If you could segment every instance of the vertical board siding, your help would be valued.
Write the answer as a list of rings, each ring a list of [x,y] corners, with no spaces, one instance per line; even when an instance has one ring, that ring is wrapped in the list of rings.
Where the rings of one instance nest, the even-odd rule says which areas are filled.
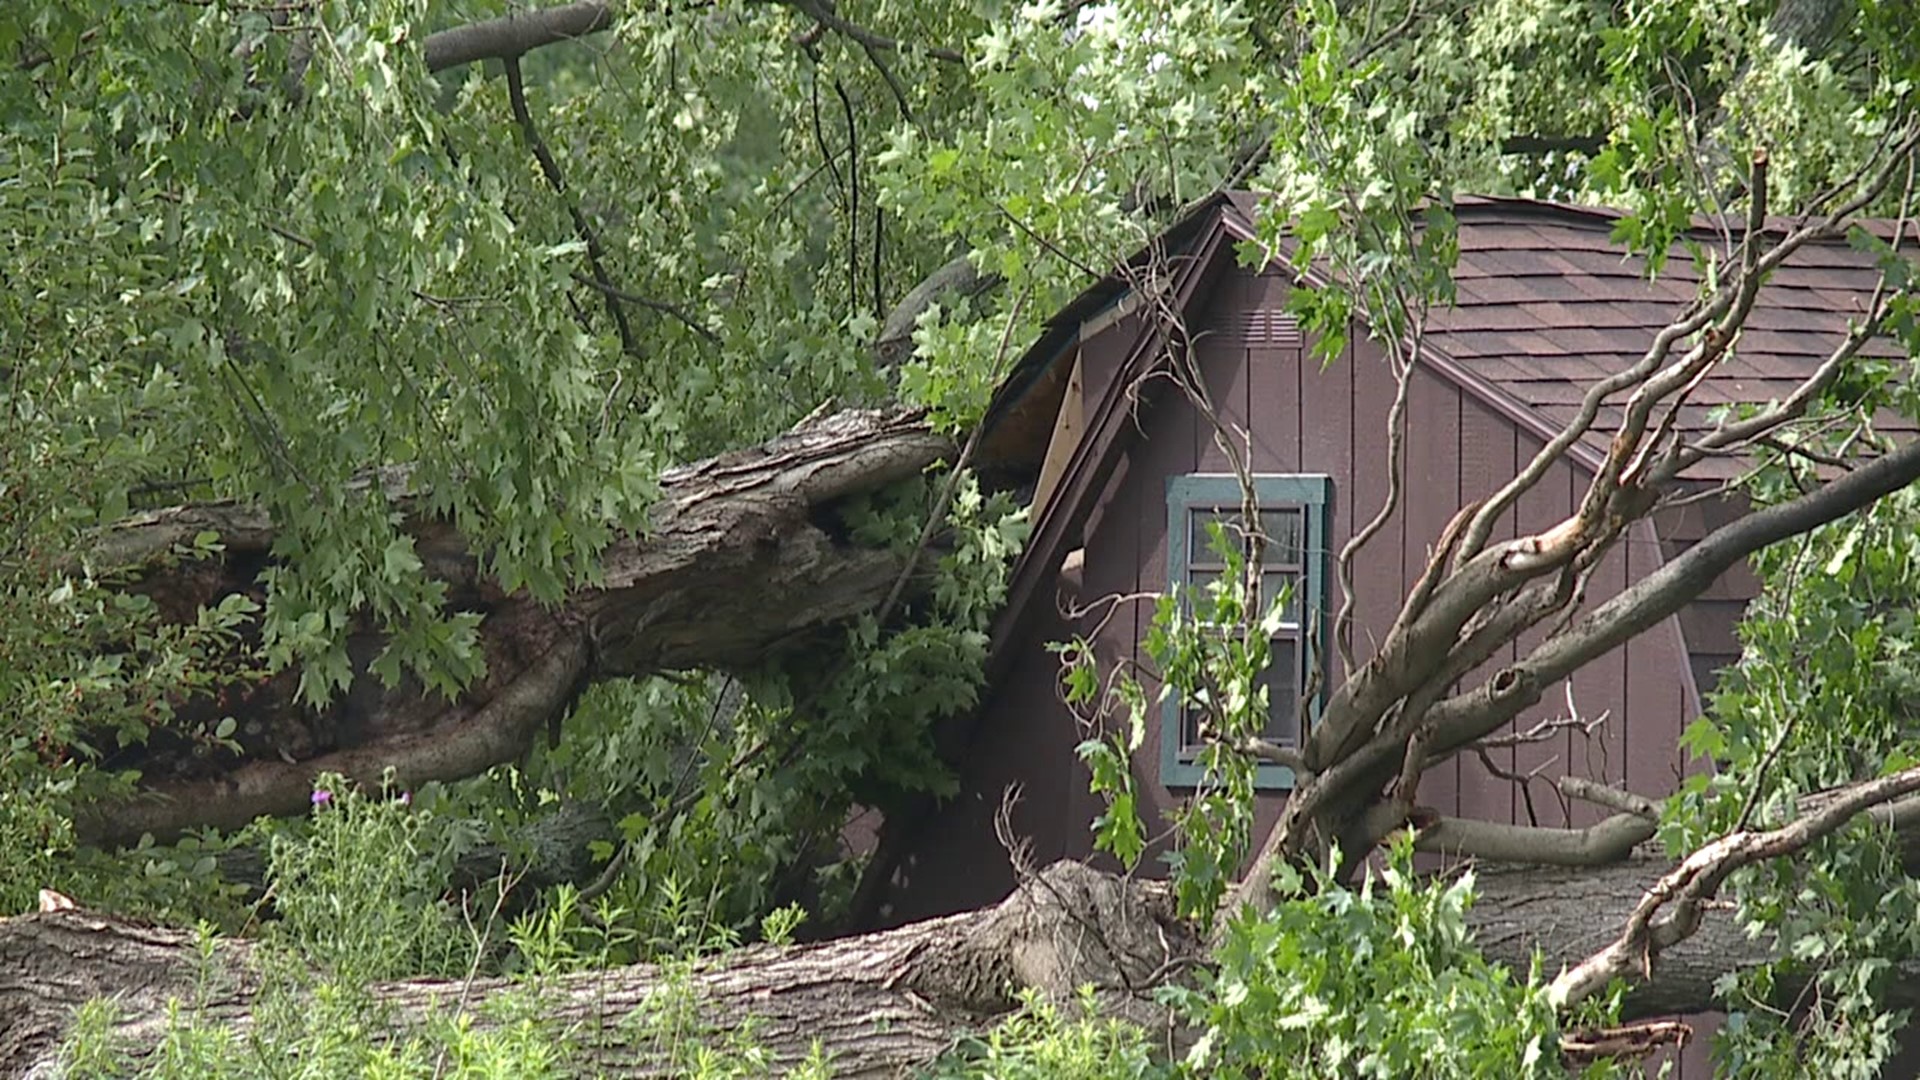
[[[1634,721],[1626,736],[1625,787],[1635,793],[1655,799],[1673,790],[1681,776],[1677,759],[1679,735],[1698,713],[1684,665],[1686,653],[1679,620],[1671,616],[1626,644],[1627,713]],[[1636,581],[1655,570],[1663,561],[1652,523],[1642,522],[1633,526],[1627,551],[1628,581]]]
[[[1389,410],[1396,392],[1396,382],[1377,346],[1357,331],[1350,336],[1347,350],[1338,363],[1351,366],[1353,374],[1352,449],[1347,489],[1353,501],[1353,530],[1363,530],[1387,502],[1389,480],[1386,430]],[[1377,637],[1390,627],[1405,594],[1402,556],[1405,544],[1405,500],[1401,498],[1379,532],[1355,555],[1352,586],[1354,599],[1351,641],[1354,664],[1361,665],[1376,653]]]
[[[1082,342],[1084,407],[1086,415],[1091,416],[1127,361],[1127,346],[1135,340],[1143,324],[1138,314],[1129,314]]]
[[[1214,334],[1203,338],[1195,348],[1195,361],[1207,388],[1208,395],[1219,422],[1225,429],[1224,436],[1239,454],[1247,452],[1238,435],[1249,427],[1249,373],[1247,349],[1223,335]],[[1213,425],[1200,412],[1190,408],[1194,415],[1193,472],[1222,473],[1231,471],[1231,462]]]
[[[1083,735],[1059,697],[1057,661],[1045,644],[1079,634],[1091,637],[1105,678],[1124,666],[1150,679],[1138,643],[1152,615],[1152,600],[1099,601],[1102,597],[1157,595],[1167,589],[1166,479],[1188,472],[1226,470],[1226,459],[1177,386],[1158,378],[1139,388],[1139,401],[1122,434],[1124,458],[1085,519],[1079,621],[1062,623],[1056,580],[1042,584],[1018,632],[1020,656],[989,694],[958,797],[937,814],[913,871],[923,915],[990,902],[1012,881],[990,825],[1005,786],[1018,781],[1027,794],[1014,819],[1035,844],[1035,858],[1082,857],[1091,851],[1090,821],[1099,811],[1073,749]],[[1225,275],[1195,328],[1199,363],[1223,421],[1244,427],[1256,472],[1326,474],[1334,480],[1329,546],[1335,552],[1386,503],[1388,481],[1386,423],[1397,385],[1379,348],[1356,327],[1341,357],[1323,366],[1305,343],[1248,338],[1232,330],[1282,303],[1288,286],[1283,277],[1235,272]],[[1675,747],[1691,692],[1679,621],[1671,618],[1574,677],[1574,702],[1584,715],[1613,714],[1592,744],[1574,732],[1492,754],[1497,767],[1523,774],[1536,770],[1530,812],[1515,783],[1495,776],[1472,754],[1438,765],[1422,785],[1423,804],[1486,820],[1565,826],[1570,819],[1551,783],[1567,771],[1614,783],[1656,799],[1673,788]],[[1438,537],[1463,501],[1490,495],[1541,450],[1542,442],[1429,368],[1420,368],[1409,387],[1405,481],[1400,504],[1354,562],[1352,644],[1356,663],[1370,658]],[[1546,530],[1572,514],[1588,477],[1562,460],[1497,523],[1492,541]],[[1669,533],[1642,524],[1601,565],[1590,581],[1584,605],[1590,609],[1660,564]],[[1149,834],[1161,833],[1163,815],[1189,794],[1161,784],[1157,711],[1133,769]],[[1083,349],[1089,408],[1118,371],[1130,316]],[[1520,730],[1565,712],[1565,689],[1558,684],[1504,730]],[[1476,684],[1538,643],[1550,628],[1537,628],[1463,681]],[[1263,792],[1257,828],[1264,835],[1285,795]],[[1330,613],[1346,603],[1335,572],[1326,591]],[[1572,820],[1586,824],[1597,812],[1582,806]],[[1344,677],[1344,665],[1334,656],[1334,678]],[[1150,854],[1144,871],[1164,869]]]
[[[1044,642],[1062,637],[1066,630],[1048,608],[1039,605],[1019,631],[1019,655],[1002,681],[983,696],[983,711],[958,777],[958,792],[922,824],[911,851],[897,871],[883,925],[896,925],[998,902],[1014,888],[1011,863],[997,841],[993,823],[1005,789],[1016,783],[1024,795],[1010,816],[1015,832],[1032,842],[1034,861],[1043,865],[1085,845],[1062,827],[1070,773],[1065,763],[1072,757],[1071,724],[1055,723],[1060,706]],[[1057,763],[1055,768],[1033,769],[1036,760]]]
[[[1253,355],[1261,361],[1253,367],[1253,384],[1257,402],[1286,401],[1287,371],[1293,371],[1299,409],[1277,411],[1298,416],[1298,456],[1283,457],[1284,445],[1279,438],[1264,438],[1264,430],[1255,431],[1255,468],[1280,472],[1322,472],[1334,478],[1333,511],[1330,518],[1329,567],[1355,528],[1356,504],[1354,479],[1355,393],[1355,366],[1343,359],[1324,365],[1303,347],[1287,351],[1259,350]],[[1348,599],[1340,589],[1337,572],[1329,573],[1326,600],[1327,618],[1333,619]],[[1336,649],[1325,669],[1335,686],[1347,675]],[[1262,276],[1263,287],[1277,291],[1285,287],[1284,278]]]
[[[1134,450],[1140,468],[1121,503],[1135,523],[1139,538],[1136,559],[1136,590],[1143,594],[1164,594],[1167,590],[1168,537],[1165,486],[1167,477],[1194,471],[1198,418],[1177,387],[1157,379],[1141,393],[1147,403],[1141,418],[1143,430]],[[1140,810],[1149,834],[1161,833],[1160,823],[1177,796],[1161,783],[1159,712],[1150,712],[1146,740],[1134,756],[1133,773],[1139,780]],[[1138,629],[1143,633],[1152,614],[1151,600],[1136,603]],[[1139,633],[1118,645],[1130,651],[1137,665],[1147,659],[1138,650]],[[1151,665],[1141,668],[1143,686],[1151,701],[1160,688],[1150,679]],[[1121,634],[1119,627],[1110,624],[1105,634]],[[1148,869],[1158,872],[1157,862]]]
[[[979,906],[1002,897],[1014,881],[991,825],[1005,788],[1017,782],[1025,793],[1013,819],[1041,862],[1091,853],[1090,821],[1100,811],[1073,748],[1083,736],[1059,695],[1057,660],[1045,645],[1078,634],[1091,637],[1105,679],[1123,665],[1144,676],[1139,643],[1152,615],[1152,600],[1099,601],[1159,593],[1167,588],[1166,479],[1193,471],[1226,471],[1227,460],[1177,386],[1159,378],[1144,386],[1122,438],[1125,456],[1084,520],[1082,585],[1072,598],[1086,613],[1070,625],[1061,614],[1058,582],[1044,582],[1016,632],[1018,653],[1001,682],[989,689],[957,795],[930,819],[896,890],[895,921]],[[1721,662],[1740,608],[1758,587],[1741,566],[1680,615],[1667,619],[1572,677],[1574,704],[1585,717],[1611,713],[1591,741],[1575,731],[1489,754],[1498,768],[1523,775],[1537,770],[1529,800],[1470,753],[1432,769],[1421,788],[1422,803],[1478,819],[1553,826],[1589,824],[1603,815],[1592,806],[1565,807],[1551,785],[1567,772],[1619,785],[1656,800],[1671,791],[1681,772],[1676,740],[1699,706],[1690,661]],[[1387,499],[1386,422],[1397,385],[1379,349],[1357,326],[1339,358],[1323,366],[1304,344],[1246,338],[1251,313],[1279,309],[1290,286],[1283,276],[1234,271],[1224,275],[1196,326],[1196,355],[1223,421],[1244,427],[1255,472],[1327,474],[1334,482],[1329,547],[1337,552]],[[1492,494],[1540,451],[1543,442],[1449,381],[1422,367],[1409,386],[1406,469],[1400,505],[1355,561],[1352,648],[1357,663],[1371,657],[1438,536],[1463,502]],[[1591,610],[1738,512],[1717,507],[1672,512],[1633,527],[1590,577],[1583,606]],[[1571,515],[1590,478],[1561,460],[1495,525],[1491,542],[1546,530]],[[1189,793],[1160,784],[1158,710],[1153,711],[1145,746],[1131,763],[1149,835],[1162,834],[1164,815]],[[1120,370],[1139,316],[1129,316],[1086,344],[1083,361],[1088,415]],[[1694,1017],[1699,1038],[1675,1059],[1678,1077],[1709,1077],[1706,1053],[1718,1017]],[[1475,686],[1540,643],[1553,625],[1535,629],[1462,681]],[[1564,684],[1501,730],[1512,733],[1566,712]],[[1285,794],[1262,793],[1255,835],[1269,830]],[[1334,572],[1326,590],[1330,616],[1347,601]],[[1163,873],[1156,848],[1143,859],[1143,873]],[[1338,654],[1329,666],[1336,681],[1346,673]]]
[[[1303,370],[1303,351],[1299,346],[1283,347],[1261,342],[1247,349],[1249,415],[1259,420],[1250,426],[1252,468],[1257,472],[1278,473],[1323,472],[1335,478],[1335,516],[1341,515],[1346,501],[1338,489],[1351,467],[1350,422],[1351,373],[1341,364],[1342,373],[1328,378],[1310,378]],[[1278,274],[1264,273],[1248,277],[1248,305],[1254,311],[1276,311],[1283,307],[1291,285]],[[1335,536],[1349,535],[1337,519],[1331,524]],[[1311,471],[1302,464],[1306,459],[1319,463]],[[1303,449],[1309,442],[1315,447],[1311,454]]]
[[[1514,476],[1517,434],[1511,423],[1477,400],[1463,395],[1460,429],[1459,474],[1461,503],[1490,497]],[[1470,753],[1459,755],[1461,816],[1473,819],[1509,823],[1516,822],[1515,808],[1518,797],[1510,781],[1491,772],[1478,754]],[[1516,657],[1514,646],[1508,645],[1487,663],[1467,675],[1461,685],[1471,687],[1483,683]],[[1514,513],[1510,509],[1497,520],[1489,538],[1491,544],[1515,537]],[[1487,750],[1486,755],[1497,768],[1510,774],[1514,765],[1514,749],[1507,747]],[[1511,721],[1497,733],[1510,733],[1516,729]]]
[[[1428,567],[1436,544],[1460,506],[1461,391],[1425,367],[1416,367],[1410,385],[1404,428],[1403,495],[1406,525],[1403,537],[1401,599]],[[1430,766],[1419,782],[1419,802],[1451,817],[1460,813],[1460,767],[1457,757]],[[1385,633],[1385,623],[1376,625],[1376,633]]]
[[[1565,760],[1559,773],[1616,785],[1624,779],[1624,747],[1629,721],[1626,698],[1626,651],[1622,646],[1606,653],[1576,671],[1571,678],[1575,717],[1587,724],[1597,724],[1589,733],[1580,726],[1569,727],[1565,733]],[[1627,534],[1594,566],[1585,586],[1586,607],[1617,594],[1625,587]],[[1577,828],[1594,824],[1614,812],[1577,799],[1569,804],[1570,823]],[[1582,497],[1591,479],[1584,473],[1577,478],[1575,498]],[[1564,712],[1566,701],[1564,694],[1559,704]]]
[[[1514,749],[1514,772],[1523,777],[1538,776],[1523,786],[1516,786],[1515,823],[1563,827],[1569,824],[1564,805],[1552,783],[1566,765],[1566,738],[1550,737],[1520,745]],[[1520,536],[1539,534],[1566,519],[1575,508],[1576,472],[1563,460],[1550,466],[1538,483],[1519,497],[1516,507],[1516,528]],[[1515,730],[1525,732],[1541,721],[1561,715],[1565,710],[1565,688],[1562,682],[1546,688],[1541,702],[1516,717]],[[1523,469],[1544,447],[1543,441],[1524,433],[1516,444],[1516,460]],[[1517,640],[1517,653],[1522,657],[1543,640],[1549,628],[1535,627]],[[1604,597],[1589,597],[1592,602]]]
[[[1137,594],[1141,518],[1134,512],[1130,495],[1137,470],[1131,465],[1140,448],[1136,446],[1128,454],[1128,468],[1119,471],[1105,490],[1083,536],[1082,588],[1073,603],[1086,613],[1069,629],[1063,627],[1062,640],[1070,633],[1089,638],[1103,679],[1134,658],[1135,644],[1146,625],[1140,603],[1102,599]],[[1091,851],[1091,821],[1102,809],[1088,787],[1089,775],[1075,753],[1066,768],[1072,775],[1069,812],[1060,826],[1068,840],[1066,849],[1070,857],[1082,857]],[[1076,743],[1091,733],[1080,730],[1076,718],[1055,696],[1050,712],[1037,712],[1037,719],[1069,728]],[[1107,620],[1104,634],[1092,632],[1101,619]],[[1057,659],[1049,655],[1057,670]]]

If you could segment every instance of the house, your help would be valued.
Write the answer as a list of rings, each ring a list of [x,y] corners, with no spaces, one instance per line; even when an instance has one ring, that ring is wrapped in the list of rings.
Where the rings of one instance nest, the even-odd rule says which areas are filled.
[[[1295,279],[1286,265],[1242,266],[1238,251],[1253,238],[1258,198],[1229,192],[1197,208],[1126,268],[1090,288],[1055,316],[997,394],[975,458],[980,467],[1035,478],[1032,533],[995,632],[983,705],[965,728],[941,733],[949,759],[961,761],[960,794],[931,811],[904,838],[883,920],[893,924],[996,902],[1015,884],[993,823],[1008,788],[1021,790],[1010,821],[1037,864],[1089,855],[1097,804],[1074,749],[1084,735],[1059,694],[1059,661],[1047,644],[1089,635],[1104,667],[1139,655],[1150,603],[1098,604],[1101,597],[1158,593],[1211,572],[1198,525],[1238,497],[1221,449],[1178,387],[1141,377],[1165,361],[1149,303],[1179,312],[1218,413],[1247,431],[1269,536],[1284,536],[1265,564],[1294,584],[1305,609],[1274,642],[1272,737],[1296,738],[1303,721],[1291,707],[1315,662],[1335,686],[1344,673],[1324,630],[1343,598],[1330,558],[1384,502],[1388,483],[1386,421],[1396,387],[1379,346],[1355,325],[1340,356],[1323,366],[1285,304]],[[1432,312],[1407,392],[1404,500],[1354,565],[1355,662],[1390,622],[1457,508],[1508,481],[1573,416],[1589,384],[1632,363],[1696,293],[1700,277],[1682,254],[1652,279],[1609,238],[1617,213],[1528,200],[1460,199],[1456,305]],[[1662,798],[1687,768],[1677,744],[1721,669],[1739,656],[1736,625],[1758,583],[1743,565],[1728,572],[1685,609],[1580,671],[1511,726],[1517,732],[1572,709],[1598,726],[1444,763],[1423,778],[1419,799],[1446,814],[1502,822],[1581,826],[1601,819],[1601,809],[1561,803],[1550,781],[1570,773]],[[1683,429],[1702,427],[1714,407],[1782,398],[1813,368],[1866,304],[1879,277],[1871,256],[1834,241],[1803,248],[1763,288],[1734,355],[1711,371],[1678,419]],[[1663,509],[1632,527],[1590,578],[1585,604],[1597,605],[1744,510],[1743,499],[1711,497]],[[1615,403],[1503,520],[1495,537],[1533,535],[1571,516],[1623,413]],[[1192,788],[1191,735],[1176,714],[1160,712],[1132,765],[1143,816],[1151,826]],[[1285,770],[1262,766],[1256,839],[1270,829],[1290,785]],[[1712,458],[1680,477],[1702,493],[1738,475],[1740,459]],[[1703,1038],[1681,1058],[1679,1075],[1710,1075]],[[1877,340],[1863,354],[1905,360],[1893,342]],[[1911,436],[1913,424],[1890,417],[1884,431]]]
[[[1137,654],[1151,604],[1090,605],[1111,594],[1156,593],[1211,572],[1197,529],[1206,516],[1238,501],[1225,458],[1187,399],[1165,380],[1140,381],[1164,356],[1147,303],[1169,305],[1182,315],[1218,412],[1247,430],[1263,506],[1290,539],[1267,562],[1320,617],[1300,617],[1275,640],[1273,736],[1295,737],[1303,720],[1290,707],[1315,662],[1336,685],[1343,673],[1324,630],[1342,599],[1330,557],[1383,503],[1388,485],[1386,418],[1396,387],[1377,345],[1355,326],[1340,357],[1323,366],[1284,305],[1295,280],[1285,265],[1242,266],[1238,251],[1253,237],[1257,198],[1232,192],[1202,205],[1154,243],[1155,261],[1097,283],[1056,315],[998,394],[976,456],[981,465],[1037,477],[1032,534],[996,629],[985,699],[974,723],[948,748],[962,764],[961,792],[923,820],[896,869],[886,922],[901,922],[997,901],[1014,883],[992,823],[1010,784],[1023,792],[1010,817],[1038,863],[1087,855],[1097,804],[1073,749],[1084,735],[1060,699],[1058,659],[1047,644],[1089,634],[1105,666]],[[1456,306],[1432,312],[1406,400],[1405,499],[1355,564],[1356,660],[1386,628],[1455,510],[1508,480],[1569,420],[1590,383],[1633,362],[1695,294],[1699,277],[1680,255],[1653,280],[1609,238],[1616,213],[1527,200],[1461,199]],[[1444,763],[1422,781],[1420,800],[1447,814],[1504,822],[1580,826],[1600,819],[1600,809],[1560,803],[1549,782],[1567,772],[1662,797],[1686,768],[1677,741],[1722,667],[1737,657],[1736,622],[1758,585],[1740,566],[1682,611],[1579,672],[1514,724],[1520,731],[1572,707],[1598,727]],[[1878,276],[1871,256],[1838,242],[1805,247],[1763,287],[1736,354],[1713,369],[1678,422],[1697,429],[1715,406],[1781,398],[1812,368],[1869,298]],[[1632,527],[1591,578],[1586,603],[1598,604],[1742,510],[1739,501],[1714,498],[1663,510]],[[1570,517],[1622,414],[1614,405],[1500,524],[1505,536],[1531,535]],[[1149,826],[1186,793],[1196,776],[1181,720],[1163,712],[1132,766]],[[1290,783],[1284,770],[1263,766],[1258,836],[1270,827]],[[1715,457],[1681,477],[1703,491],[1738,474],[1740,460]],[[1866,355],[1902,357],[1891,341],[1874,341]],[[1524,786],[1495,773],[1540,774],[1544,782]]]

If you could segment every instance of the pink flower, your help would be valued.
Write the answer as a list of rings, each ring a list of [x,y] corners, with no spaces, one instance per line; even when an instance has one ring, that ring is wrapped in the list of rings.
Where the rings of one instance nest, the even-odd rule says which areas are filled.
[[[332,793],[325,789],[317,789],[312,792],[311,799],[312,805],[317,808],[329,805],[332,800]]]
[[[412,796],[411,791],[404,791],[399,795],[398,800],[402,806],[411,806]]]

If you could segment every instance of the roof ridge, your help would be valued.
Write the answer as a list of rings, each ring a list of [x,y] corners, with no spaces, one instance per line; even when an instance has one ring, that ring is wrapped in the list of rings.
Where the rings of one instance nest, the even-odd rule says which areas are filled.
[[[1629,217],[1629,212],[1619,208],[1528,196],[1461,194],[1451,200],[1457,216],[1462,209],[1484,212],[1505,212],[1532,220],[1548,219],[1567,227],[1605,224],[1610,230],[1613,223]],[[1689,231],[1720,237],[1724,231],[1738,236],[1746,231],[1745,215],[1733,214],[1720,215],[1692,214],[1689,221]],[[1854,221],[1882,240],[1892,239],[1896,225],[1905,225],[1905,234],[1920,243],[1920,222],[1867,216]],[[1250,189],[1236,189],[1226,194],[1233,208],[1250,219],[1266,193]],[[1762,226],[1765,233],[1784,233],[1814,220],[1794,215],[1769,215]],[[1815,245],[1840,245],[1848,242],[1844,235],[1813,239]]]

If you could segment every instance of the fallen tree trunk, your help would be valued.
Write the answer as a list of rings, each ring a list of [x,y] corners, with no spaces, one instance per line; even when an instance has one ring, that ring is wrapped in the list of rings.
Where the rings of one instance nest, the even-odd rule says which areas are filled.
[[[647,1034],[646,1016],[663,1008],[662,994],[697,1003],[697,1031],[740,1032],[751,1018],[751,1039],[772,1057],[775,1075],[819,1050],[830,1057],[836,1077],[893,1077],[932,1060],[963,1035],[983,1030],[1015,1007],[1014,991],[1027,986],[1064,999],[1083,984],[1145,988],[1170,959],[1195,947],[1161,890],[1142,888],[1075,864],[1058,864],[998,907],[918,923],[887,932],[818,945],[744,948],[680,976],[646,965],[543,981],[541,1009],[584,1072],[610,1076],[665,1077],[679,1075],[668,1049]],[[189,932],[147,927],[83,911],[61,911],[0,920],[0,1074],[51,1073],[74,1010],[90,998],[114,997],[118,1006],[117,1036],[134,1057],[151,1048],[166,1023],[169,1002],[202,1002],[197,1020],[247,1024],[263,984],[252,944],[223,940],[213,954],[218,976],[209,980]],[[497,978],[465,984],[423,980],[385,984],[374,991],[377,1002],[391,1007],[396,1031],[417,1027],[437,1010],[450,1011],[462,1000],[473,1025],[484,1028],[498,1021],[479,1004],[515,986]],[[1166,1020],[1143,992],[1104,991],[1102,1009],[1149,1025]]]
[[[836,1076],[900,1076],[1006,1016],[1024,987],[1063,1001],[1084,985],[1101,986],[1100,1009],[1147,1027],[1170,1050],[1181,1042],[1169,1016],[1150,1000],[1150,986],[1201,953],[1198,937],[1175,919],[1164,887],[1134,883],[1072,863],[1058,863],[998,906],[818,945],[740,949],[678,976],[648,964],[542,982],[542,1014],[558,1024],[577,1058],[609,1076],[671,1076],[675,1066],[641,1022],[670,983],[676,1001],[693,1002],[699,1032],[731,1033],[751,1022],[752,1039],[781,1067],[804,1061],[818,1047],[831,1057]],[[261,986],[252,944],[223,940],[213,954],[220,976],[211,995],[190,933],[147,927],[85,912],[65,911],[0,920],[0,1073],[26,1075],[51,1063],[78,1004],[109,995],[119,1002],[118,1033],[134,1054],[153,1046],[172,1000],[204,1000],[204,1020],[246,1024]],[[1488,955],[1524,972],[1539,949],[1548,974],[1592,955],[1670,862],[1645,855],[1612,866],[1586,869],[1497,868],[1483,872],[1469,922]],[[1694,938],[1661,954],[1653,976],[1630,994],[1626,1011],[1635,1017],[1712,1009],[1712,981],[1723,973],[1769,959],[1768,943],[1745,938],[1727,911],[1715,911]],[[392,1007],[396,1029],[410,1029],[459,1000],[478,1027],[496,1022],[480,1003],[523,984],[483,978],[466,985],[421,979],[378,986],[375,999]],[[1908,979],[1895,981],[1896,1007],[1920,1001]]]
[[[617,539],[600,556],[600,585],[575,590],[554,606],[494,587],[456,529],[427,514],[399,471],[378,478],[401,513],[426,573],[447,583],[450,609],[479,613],[487,675],[451,703],[411,680],[386,688],[365,668],[384,642],[377,626],[357,626],[347,642],[356,665],[354,683],[324,712],[297,704],[293,671],[175,706],[184,723],[231,714],[239,720],[239,758],[168,753],[160,742],[110,766],[141,768],[147,787],[131,802],[98,808],[78,822],[84,839],[97,845],[130,842],[146,833],[165,838],[196,827],[236,828],[258,816],[294,814],[306,809],[313,776],[328,770],[373,783],[390,767],[403,785],[462,778],[523,755],[537,734],[554,724],[587,680],[693,668],[721,669],[757,665],[808,635],[877,607],[906,568],[903,554],[857,543],[834,514],[837,503],[913,477],[954,450],[910,411],[848,411],[819,418],[767,443],[667,472],[646,532]],[[257,593],[260,570],[270,564],[276,533],[265,511],[248,504],[222,502],[145,513],[108,532],[90,555],[95,565],[140,567],[134,588],[153,597],[166,618],[183,619],[231,592]],[[204,531],[218,532],[225,551],[206,563],[159,558]]]
[[[1566,966],[1582,962],[1611,943],[1650,885],[1673,866],[1673,861],[1642,852],[1616,863],[1594,867],[1505,866],[1482,868],[1476,877],[1477,898],[1466,919],[1485,955],[1524,975],[1537,949],[1544,958],[1543,971],[1549,978]],[[1650,978],[1635,982],[1625,1004],[1629,1018],[1692,1013],[1724,1008],[1714,997],[1713,982],[1724,974],[1757,966],[1774,958],[1769,940],[1747,938],[1728,910],[1714,910],[1691,938],[1660,953]],[[1920,1003],[1920,984],[1904,979],[1895,992],[1912,995],[1907,1004]],[[1787,991],[1789,998],[1800,986],[1795,981]]]

